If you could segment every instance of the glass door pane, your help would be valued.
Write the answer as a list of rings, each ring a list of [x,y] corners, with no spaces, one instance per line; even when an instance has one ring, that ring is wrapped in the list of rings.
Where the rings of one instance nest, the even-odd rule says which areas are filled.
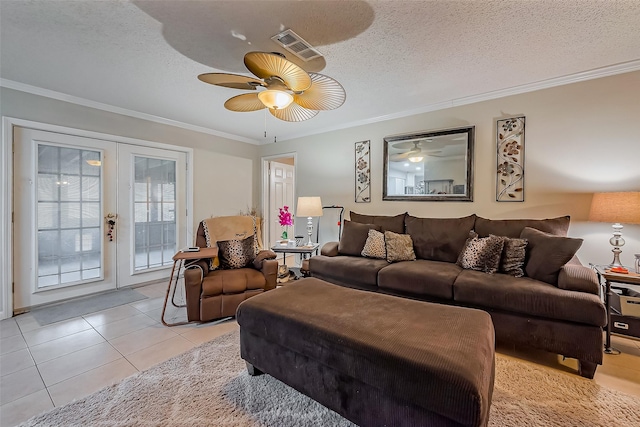
[[[37,289],[77,284],[103,278],[102,229],[101,215],[102,209],[102,173],[101,169],[102,155],[101,151],[37,144],[37,201],[36,205],[37,231]]]
[[[176,214],[176,161],[138,156],[134,156],[134,189],[133,193],[134,215],[135,253],[134,268],[135,272],[172,265],[172,258],[177,249]]]

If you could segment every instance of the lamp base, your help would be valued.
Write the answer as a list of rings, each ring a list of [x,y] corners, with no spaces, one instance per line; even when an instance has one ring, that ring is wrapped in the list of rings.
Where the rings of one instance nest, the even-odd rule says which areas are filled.
[[[309,216],[308,218],[307,225],[308,243],[307,241],[306,246],[313,246],[312,237],[313,224],[312,217]]]

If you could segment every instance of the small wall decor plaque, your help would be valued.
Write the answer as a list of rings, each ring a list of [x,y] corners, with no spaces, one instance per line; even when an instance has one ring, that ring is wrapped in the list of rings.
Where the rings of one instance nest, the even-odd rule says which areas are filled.
[[[497,120],[497,164],[496,187],[496,201],[520,202],[524,201],[524,154],[525,132],[525,116]]]
[[[368,203],[371,201],[370,178],[370,140],[357,142],[355,144],[355,203]]]

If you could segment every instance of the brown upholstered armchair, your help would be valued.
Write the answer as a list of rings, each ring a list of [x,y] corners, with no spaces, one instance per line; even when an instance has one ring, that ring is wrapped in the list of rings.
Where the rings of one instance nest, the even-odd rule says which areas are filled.
[[[204,259],[192,264],[185,270],[184,275],[188,320],[205,322],[226,317],[235,316],[236,310],[239,304],[246,299],[276,287],[278,265],[275,252],[263,250],[259,252],[251,265],[245,268],[233,269],[220,269],[210,270],[210,259]],[[196,247],[207,247],[207,240],[205,236],[204,220],[199,226],[196,239]]]

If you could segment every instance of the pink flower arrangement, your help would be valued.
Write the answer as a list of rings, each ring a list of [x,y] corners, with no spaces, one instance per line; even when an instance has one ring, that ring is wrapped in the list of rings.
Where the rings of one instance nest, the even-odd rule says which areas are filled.
[[[293,216],[289,210],[289,206],[283,206],[283,208],[279,208],[279,214],[278,216],[279,220],[279,224],[285,228],[281,236],[282,239],[288,239],[288,226],[293,226]]]
[[[283,206],[283,208],[279,208],[279,224],[282,226],[289,226],[293,225],[293,217],[291,213],[289,211],[289,207],[287,206]]]

